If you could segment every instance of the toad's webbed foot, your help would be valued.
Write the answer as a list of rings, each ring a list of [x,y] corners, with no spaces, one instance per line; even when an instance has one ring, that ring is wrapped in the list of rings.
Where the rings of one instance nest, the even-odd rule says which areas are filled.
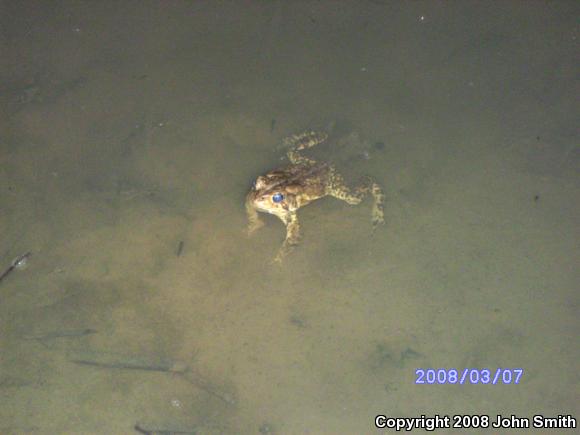
[[[328,189],[328,194],[334,197],[342,200],[352,205],[356,205],[360,203],[369,192],[373,195],[372,222],[374,230],[379,225],[384,224],[384,206],[385,196],[380,186],[373,180],[369,177],[364,177],[360,185],[352,189],[346,185],[341,175],[336,172],[332,172],[331,178]]]
[[[260,219],[253,221],[249,223],[245,231],[246,236],[251,236],[252,234],[263,226],[264,226],[264,222]]]

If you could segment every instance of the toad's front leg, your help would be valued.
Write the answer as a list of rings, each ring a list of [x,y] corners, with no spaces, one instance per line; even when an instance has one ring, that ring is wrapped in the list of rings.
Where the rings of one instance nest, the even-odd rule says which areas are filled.
[[[275,263],[281,263],[283,259],[288,253],[292,251],[295,246],[299,243],[300,237],[300,228],[297,213],[292,211],[285,219],[286,229],[286,237],[277,255],[274,260]]]
[[[260,218],[257,211],[251,204],[248,200],[246,203],[246,211],[248,222],[246,233],[249,236],[264,225],[263,221]]]

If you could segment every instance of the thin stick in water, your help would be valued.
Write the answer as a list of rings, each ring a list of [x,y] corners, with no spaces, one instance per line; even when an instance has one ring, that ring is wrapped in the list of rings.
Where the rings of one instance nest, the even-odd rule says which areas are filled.
[[[11,264],[0,276],[0,282],[5,278],[15,269],[23,266],[26,264],[27,260],[31,255],[31,252],[27,252],[13,260]]]
[[[184,246],[184,241],[180,241],[178,244],[176,252],[176,256],[178,257],[182,254]]]
[[[146,428],[137,423],[134,427],[135,431],[144,435],[194,435],[198,432],[192,430],[188,431],[177,430],[163,429],[158,429]]]
[[[112,362],[82,359],[75,359],[70,361],[76,364],[96,367],[100,368],[132,370],[153,371],[171,373],[176,373],[178,374],[183,373],[188,370],[187,366],[182,363],[161,363],[151,364],[135,362],[111,361]]]

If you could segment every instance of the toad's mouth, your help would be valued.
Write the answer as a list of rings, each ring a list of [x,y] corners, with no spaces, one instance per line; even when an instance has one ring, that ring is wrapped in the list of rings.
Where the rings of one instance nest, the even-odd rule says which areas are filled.
[[[274,209],[267,204],[265,204],[259,201],[255,201],[253,205],[254,205],[254,207],[257,211],[269,213],[274,213],[275,211]]]
[[[274,208],[259,208],[259,211],[265,212],[270,214],[274,214],[275,215],[281,213],[279,212],[283,212],[283,210],[281,210]]]
[[[287,211],[284,206],[280,207],[262,206],[260,204],[256,204],[256,208],[258,211],[270,214],[277,216],[286,215]]]

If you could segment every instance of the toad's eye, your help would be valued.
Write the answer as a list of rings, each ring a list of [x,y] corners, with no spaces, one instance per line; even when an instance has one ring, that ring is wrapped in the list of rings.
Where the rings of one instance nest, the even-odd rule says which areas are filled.
[[[277,193],[272,196],[273,203],[279,203],[283,201],[284,199],[284,195],[280,193]]]

